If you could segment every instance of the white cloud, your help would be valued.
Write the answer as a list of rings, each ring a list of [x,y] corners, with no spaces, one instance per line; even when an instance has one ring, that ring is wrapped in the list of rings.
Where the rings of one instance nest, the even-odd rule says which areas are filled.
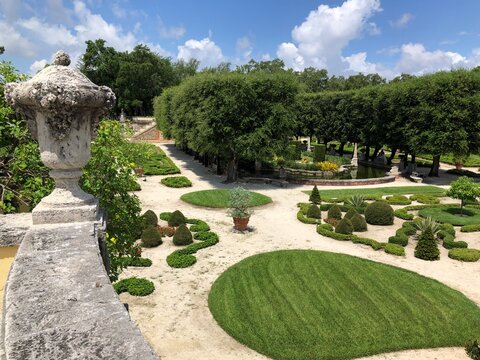
[[[177,59],[182,59],[186,61],[194,58],[200,61],[200,67],[212,67],[216,66],[225,60],[225,59],[219,46],[214,43],[210,38],[205,38],[201,40],[190,39],[186,41],[184,45],[178,46],[178,52]]]
[[[72,33],[62,25],[51,25],[40,21],[38,18],[33,17],[29,19],[22,19],[17,22],[21,27],[30,31],[34,33],[34,36],[39,38],[45,43],[49,45],[56,46],[71,46],[77,44],[78,41],[76,37],[72,35]]]
[[[64,7],[63,2],[62,0],[48,0],[47,4],[48,8],[48,12],[51,18],[54,20],[64,24],[71,24],[72,22],[71,15],[72,11],[71,10]]]
[[[127,15],[127,11],[123,8],[117,3],[113,3],[112,6],[112,12],[114,15],[115,16],[120,19],[124,19]]]
[[[386,55],[391,56],[398,54],[402,51],[401,50],[399,47],[391,46],[390,47],[384,48],[381,49],[376,52],[378,54],[382,54]]]
[[[237,56],[242,58],[244,60],[250,60],[253,48],[250,39],[246,36],[245,36],[238,39],[237,38],[236,46],[236,50]]]
[[[470,60],[459,54],[460,53],[439,50],[429,51],[422,44],[416,43],[410,43],[402,45],[400,59],[396,67],[397,71],[401,73],[419,74],[433,72],[440,70],[449,70],[456,67],[467,66]]]
[[[345,64],[342,60],[342,50],[353,40],[361,36],[364,31],[373,28],[367,21],[373,14],[381,10],[379,0],[345,0],[341,6],[335,7],[330,7],[326,5],[321,5],[310,13],[304,22],[293,29],[292,36],[295,43],[289,42],[282,43],[277,50],[277,56],[283,60],[287,67],[291,67],[297,70],[301,70],[305,67],[310,66],[327,69],[332,72],[341,72]]]
[[[159,25],[159,32],[161,37],[163,38],[178,39],[185,35],[187,29],[183,26],[172,26],[170,27],[165,25],[161,19],[160,18],[158,19]]]
[[[348,65],[348,71],[356,72],[360,72],[366,74],[378,72],[376,64],[367,62],[366,60],[367,56],[367,52],[361,52],[359,53],[350,55],[350,56],[342,58]]]
[[[400,28],[406,27],[409,22],[414,18],[413,14],[409,13],[403,13],[397,20],[391,21],[390,22],[391,27]]]
[[[0,21],[0,44],[5,47],[6,54],[20,56],[30,57],[34,56],[37,50],[36,46],[28,39],[21,34],[11,25],[3,21]]]
[[[31,75],[35,75],[38,71],[42,70],[48,62],[46,59],[42,59],[33,62],[30,67],[30,71]]]
[[[0,6],[5,17],[7,21],[11,21],[17,18],[17,16],[19,12],[19,8],[21,3],[17,0],[1,0],[0,2]]]
[[[380,28],[376,23],[372,22],[371,22],[367,24],[369,28],[368,30],[369,34],[374,36],[376,35],[380,35],[382,33]]]

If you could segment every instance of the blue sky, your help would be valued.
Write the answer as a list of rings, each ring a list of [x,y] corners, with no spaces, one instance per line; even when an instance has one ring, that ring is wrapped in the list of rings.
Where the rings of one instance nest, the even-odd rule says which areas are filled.
[[[480,66],[480,0],[474,0],[263,0],[244,0],[240,1],[216,0],[137,1],[131,0],[104,1],[84,0],[67,1],[57,0],[0,0],[0,42],[6,49],[3,59],[10,60],[23,72],[34,73],[50,60],[52,53],[59,49],[66,49],[76,62],[85,49],[84,40],[102,38],[118,50],[131,50],[137,43],[144,43],[160,54],[174,59],[195,57],[201,61],[201,66],[214,66],[221,62],[229,62],[235,65],[247,62],[251,58],[258,60],[281,58],[287,66],[299,70],[309,66],[328,69],[330,74],[348,75],[359,72],[367,73],[376,72],[390,78],[403,72],[417,74],[460,67]]]

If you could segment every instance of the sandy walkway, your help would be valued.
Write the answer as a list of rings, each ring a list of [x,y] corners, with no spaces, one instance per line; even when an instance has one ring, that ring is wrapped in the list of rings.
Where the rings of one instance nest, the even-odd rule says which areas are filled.
[[[180,209],[188,216],[206,220],[220,236],[220,241],[216,246],[200,251],[197,255],[198,262],[192,267],[184,269],[173,269],[167,266],[164,258],[175,249],[169,238],[158,248],[144,250],[143,256],[152,259],[153,267],[140,269],[128,268],[122,276],[138,276],[150,278],[155,282],[156,290],[152,295],[145,298],[136,298],[126,294],[121,295],[122,300],[129,303],[131,316],[137,323],[143,334],[158,354],[164,359],[186,360],[197,359],[221,360],[262,359],[267,358],[240,344],[225,333],[216,323],[209,311],[207,301],[209,289],[217,277],[230,266],[251,255],[280,249],[314,249],[348,254],[404,268],[438,280],[462,292],[480,305],[480,263],[462,263],[448,259],[446,249],[441,249],[441,261],[431,263],[414,258],[412,245],[407,246],[407,258],[399,258],[380,251],[376,252],[368,247],[326,238],[316,234],[314,226],[300,223],[296,218],[296,203],[309,200],[301,191],[312,187],[293,186],[285,189],[264,185],[248,185],[249,189],[262,192],[274,200],[273,204],[257,209],[250,222],[255,230],[247,235],[236,234],[231,231],[232,220],[226,216],[224,210],[210,210],[189,205],[179,200],[180,195],[190,191],[214,188],[227,188],[231,186],[220,183],[224,178],[213,175],[185,154],[168,146],[163,148],[182,169],[182,174],[191,179],[195,187],[186,189],[172,189],[159,184],[160,176],[148,177],[146,182],[141,182],[142,190],[138,193],[144,210],[151,209],[156,212]],[[368,359],[468,359],[462,348],[408,351],[379,355]],[[372,226],[366,235],[384,241],[396,230]],[[457,239],[467,241],[474,247],[480,248],[480,240],[471,234],[463,234]],[[399,181],[391,185],[416,185],[409,182]],[[395,225],[400,226],[401,222],[397,218]]]

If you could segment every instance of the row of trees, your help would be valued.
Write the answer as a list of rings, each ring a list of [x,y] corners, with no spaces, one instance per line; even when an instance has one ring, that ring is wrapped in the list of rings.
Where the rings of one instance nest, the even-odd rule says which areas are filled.
[[[374,156],[385,145],[390,147],[393,155],[400,149],[413,155],[422,153],[434,155],[431,176],[437,176],[441,154],[453,153],[458,157],[465,157],[472,153],[478,153],[480,146],[480,69],[442,72],[416,78],[405,76],[394,81],[347,91],[323,91],[316,93],[307,93],[297,74],[287,71],[259,71],[248,69],[241,72],[226,72],[198,75],[188,79],[178,86],[165,90],[162,96],[155,99],[155,116],[159,126],[167,136],[174,137],[179,144],[198,153],[212,155],[223,158],[229,163],[227,180],[236,180],[236,165],[239,159],[262,160],[271,159],[273,155],[282,155],[289,137],[296,135],[314,136],[326,143],[335,140],[343,144],[347,142],[357,142],[366,145],[366,154],[370,154],[370,148],[374,148]]]

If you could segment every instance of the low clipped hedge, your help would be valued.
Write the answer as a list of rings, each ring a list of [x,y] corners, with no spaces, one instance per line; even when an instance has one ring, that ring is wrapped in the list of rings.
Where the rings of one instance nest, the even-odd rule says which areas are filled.
[[[391,205],[410,205],[412,201],[410,199],[403,195],[394,195],[392,196],[388,196],[386,197],[386,201]]]
[[[146,296],[152,293],[155,289],[154,283],[146,279],[142,278],[131,277],[126,279],[121,280],[114,284],[113,285],[114,290],[119,294],[126,292],[133,296]]]
[[[195,232],[209,231],[210,229],[210,227],[205,221],[199,220],[194,223],[196,224],[191,225],[190,230],[190,231]],[[197,219],[192,219],[195,220]]]
[[[388,242],[389,243],[399,245],[403,247],[408,245],[409,236],[416,234],[417,230],[413,222],[404,222],[401,228],[396,231],[396,235],[394,236],[389,237]]]
[[[351,241],[356,244],[362,244],[367,245],[371,247],[375,250],[379,250],[383,248],[387,245],[385,243],[381,243],[375,240],[367,238],[360,237],[353,234],[348,235],[335,232],[333,227],[329,224],[322,224],[317,226],[317,233],[324,236],[337,240],[344,241]]]
[[[122,264],[126,267],[130,266],[135,267],[149,267],[153,264],[151,260],[147,258],[137,257],[122,257],[121,260]]]
[[[449,250],[448,255],[451,259],[467,262],[475,262],[479,260],[480,258],[480,250],[475,249],[455,248],[457,249],[453,249]]]
[[[414,215],[413,214],[409,214],[407,210],[405,208],[401,208],[394,211],[394,216],[395,216],[401,219],[410,221],[414,219]]]
[[[460,228],[460,231],[463,232],[475,232],[480,231],[480,224],[475,224],[471,225],[465,225]]]
[[[384,250],[386,253],[398,256],[405,256],[405,251],[403,246],[397,244],[391,243],[387,243],[384,248]]]
[[[307,224],[318,224],[320,221],[320,219],[314,218],[308,218],[306,214],[310,205],[311,204],[305,203],[299,203],[298,202],[297,207],[299,207],[299,211],[297,213],[297,219],[301,222]]]
[[[176,188],[191,187],[192,183],[187,177],[183,176],[171,176],[173,177],[168,177],[161,179],[161,183],[167,187]]]
[[[194,243],[184,248],[175,251],[167,257],[166,261],[169,266],[175,268],[184,268],[189,267],[196,263],[197,260],[195,256],[193,256],[197,251],[214,245],[218,243],[219,239],[215,233],[210,233],[216,235],[198,235],[209,233],[207,232],[199,232],[195,234],[197,240],[201,240],[202,242]],[[203,238],[207,238],[206,240],[202,240]]]
[[[410,196],[410,200],[420,202],[418,203],[427,204],[439,204],[440,202],[439,198],[431,195],[419,194],[414,195]]]
[[[365,210],[365,219],[368,224],[377,225],[392,225],[394,221],[394,213],[393,209],[390,205],[383,201],[375,201],[367,206]]]

